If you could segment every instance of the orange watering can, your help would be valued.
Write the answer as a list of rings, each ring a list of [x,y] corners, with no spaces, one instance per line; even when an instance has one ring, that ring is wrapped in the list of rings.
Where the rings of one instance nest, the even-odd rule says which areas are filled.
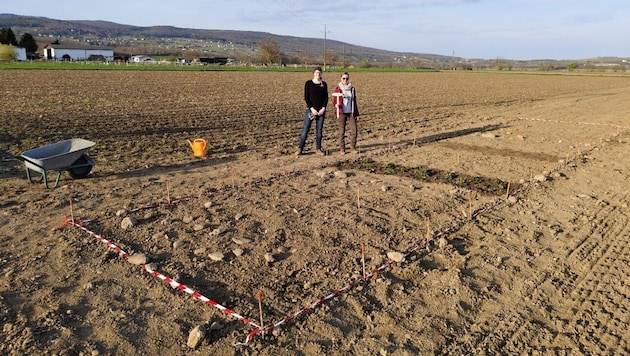
[[[194,139],[194,141],[187,140],[193,151],[194,156],[197,157],[205,157],[207,152],[206,150],[207,144],[205,140],[203,139]]]

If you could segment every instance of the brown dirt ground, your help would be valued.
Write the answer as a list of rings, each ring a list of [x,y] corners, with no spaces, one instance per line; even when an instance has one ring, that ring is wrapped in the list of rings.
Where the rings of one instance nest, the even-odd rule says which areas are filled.
[[[359,155],[340,155],[335,145],[336,127],[330,114],[325,127],[326,156],[293,156],[301,126],[302,86],[309,73],[66,71],[20,71],[0,70],[0,88],[3,96],[1,148],[15,153],[77,136],[98,143],[87,152],[97,163],[88,179],[72,179],[65,173],[56,189],[45,189],[41,183],[28,184],[21,161],[0,160],[0,353],[61,355],[168,354],[272,355],[555,354],[629,354],[630,288],[629,178],[630,80],[624,76],[538,75],[507,73],[353,73],[362,113]],[[206,303],[150,274],[89,233],[62,223],[69,213],[86,228],[131,254],[145,253],[154,270],[212,300]],[[187,141],[199,137],[210,142],[206,159],[193,158]],[[186,346],[190,331],[200,324],[208,329],[196,349]],[[242,320],[211,305],[214,301],[249,319]],[[247,335],[263,323],[266,328],[244,345]],[[120,225],[126,215],[138,224],[125,230]],[[418,168],[440,173],[430,180],[418,173]],[[332,88],[339,75],[326,72],[324,78]],[[307,148],[312,152],[313,131]]]

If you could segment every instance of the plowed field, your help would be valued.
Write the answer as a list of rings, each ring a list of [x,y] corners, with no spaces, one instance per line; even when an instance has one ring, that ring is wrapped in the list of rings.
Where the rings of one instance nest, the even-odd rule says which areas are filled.
[[[23,162],[7,157],[0,160],[0,353],[65,355],[132,354],[304,355],[521,354],[630,354],[627,332],[630,321],[630,278],[629,181],[630,78],[619,76],[552,75],[505,73],[351,73],[361,112],[358,154],[341,155],[336,144],[336,118],[329,113],[324,128],[326,156],[314,156],[314,130],[308,138],[305,156],[295,156],[304,111],[303,86],[311,73],[75,71],[0,70],[1,110],[0,148],[14,154],[74,137],[97,142],[87,153],[96,163],[87,179],[73,179],[65,172],[55,190],[27,181]],[[187,141],[199,138],[208,141],[208,157],[195,158]],[[195,348],[186,345],[195,326],[205,329]],[[332,91],[340,74],[327,72],[323,76]]]

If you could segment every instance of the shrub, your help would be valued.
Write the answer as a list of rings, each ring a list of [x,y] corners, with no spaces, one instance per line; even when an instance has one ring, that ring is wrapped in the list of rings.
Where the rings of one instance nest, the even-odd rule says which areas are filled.
[[[10,45],[0,45],[0,61],[13,62],[18,60],[18,54],[14,46]]]
[[[371,68],[371,64],[369,60],[362,60],[360,64],[360,68]]]

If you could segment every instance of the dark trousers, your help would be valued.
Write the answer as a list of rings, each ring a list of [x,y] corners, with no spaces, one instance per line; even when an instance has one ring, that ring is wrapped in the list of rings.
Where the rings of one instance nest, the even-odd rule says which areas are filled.
[[[338,124],[339,141],[339,146],[341,151],[345,151],[345,144],[346,126],[349,128],[348,137],[350,141],[350,146],[352,150],[356,150],[357,138],[357,122],[355,117],[350,113],[345,113],[339,116],[337,120]]]
[[[298,146],[301,151],[305,147],[306,139],[311,127],[312,121],[315,121],[316,126],[315,141],[317,150],[321,150],[322,148],[323,129],[325,114],[320,116],[316,116],[312,119],[309,117],[310,109],[307,108],[304,114],[303,128],[300,137],[300,141]]]

